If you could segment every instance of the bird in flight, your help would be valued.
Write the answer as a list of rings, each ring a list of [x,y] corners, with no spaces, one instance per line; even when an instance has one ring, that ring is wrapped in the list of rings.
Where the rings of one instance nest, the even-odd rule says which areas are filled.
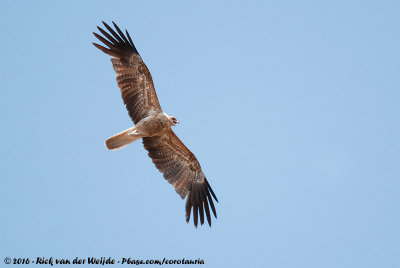
[[[93,33],[106,47],[93,43],[94,46],[111,57],[112,66],[116,74],[116,79],[124,103],[133,122],[134,126],[111,137],[105,141],[106,148],[110,150],[117,150],[141,138],[144,147],[158,170],[163,173],[164,178],[173,186],[182,199],[186,198],[185,210],[187,224],[190,219],[191,212],[193,209],[193,222],[197,229],[198,219],[200,215],[200,223],[204,224],[204,211],[209,225],[211,226],[210,206],[215,218],[217,218],[215,207],[212,198],[218,200],[206,178],[195,156],[181,141],[170,128],[179,123],[175,116],[170,116],[163,112],[158,100],[153,83],[151,74],[136,49],[128,32],[125,30],[126,36],[113,21],[115,30],[103,21],[104,26],[108,31],[97,27],[103,36]]]

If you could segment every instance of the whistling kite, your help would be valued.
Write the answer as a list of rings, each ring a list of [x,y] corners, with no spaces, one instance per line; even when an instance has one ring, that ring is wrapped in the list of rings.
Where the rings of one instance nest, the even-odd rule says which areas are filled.
[[[174,116],[169,116],[162,111],[156,94],[151,75],[136,49],[128,32],[124,34],[114,22],[115,31],[103,21],[104,26],[109,32],[97,27],[104,37],[93,33],[108,48],[92,43],[97,48],[111,56],[111,61],[116,75],[116,79],[121,92],[122,99],[135,126],[113,136],[105,141],[105,146],[110,150],[117,150],[141,138],[144,146],[157,169],[162,172],[164,177],[175,189],[182,199],[186,197],[186,222],[189,222],[191,210],[193,206],[193,220],[196,228],[198,223],[198,214],[200,214],[200,223],[204,224],[204,210],[210,227],[211,220],[209,204],[215,217],[217,217],[212,197],[218,202],[217,198],[214,193],[201,169],[200,165],[193,153],[184,145],[170,128],[179,122]]]

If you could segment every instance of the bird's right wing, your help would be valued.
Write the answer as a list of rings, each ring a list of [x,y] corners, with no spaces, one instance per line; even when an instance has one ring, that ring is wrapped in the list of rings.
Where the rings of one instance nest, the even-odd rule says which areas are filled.
[[[216,212],[212,198],[219,202],[201,169],[200,165],[193,153],[184,145],[171,129],[161,135],[152,137],[146,137],[142,138],[143,144],[154,164],[163,174],[164,178],[174,187],[176,192],[180,195],[182,199],[186,197],[186,221],[189,221],[191,212],[193,207],[193,220],[196,227],[198,223],[198,215],[200,215],[200,223],[204,224],[204,210],[209,224],[211,227],[211,219],[209,205],[215,217],[217,217]]]
[[[132,120],[136,125],[142,119],[148,116],[151,111],[162,112],[154,87],[151,75],[148,69],[138,53],[127,31],[125,35],[113,21],[116,32],[107,24],[104,21],[103,23],[109,33],[101,28],[97,27],[100,32],[105,36],[103,37],[96,33],[93,33],[107,48],[93,42],[94,46],[112,57],[111,61],[116,74],[116,79],[121,92],[121,96]]]

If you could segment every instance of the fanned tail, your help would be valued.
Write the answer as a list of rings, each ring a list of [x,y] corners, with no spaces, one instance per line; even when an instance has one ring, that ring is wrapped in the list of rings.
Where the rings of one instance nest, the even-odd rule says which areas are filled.
[[[105,141],[105,145],[108,150],[117,150],[141,138],[140,134],[135,134],[135,127],[132,127],[115,135],[111,137]]]

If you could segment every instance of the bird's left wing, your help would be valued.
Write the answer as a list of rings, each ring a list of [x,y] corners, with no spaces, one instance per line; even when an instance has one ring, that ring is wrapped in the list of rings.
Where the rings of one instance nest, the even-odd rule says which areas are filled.
[[[193,206],[193,220],[196,227],[198,223],[198,213],[200,216],[200,223],[204,224],[204,210],[206,215],[208,223],[211,227],[211,219],[209,205],[215,217],[217,217],[212,197],[218,202],[217,198],[214,193],[201,169],[200,165],[193,153],[184,145],[171,129],[158,136],[142,138],[143,144],[154,164],[163,174],[164,178],[174,187],[176,192],[184,199],[187,195],[185,210],[186,208],[186,221],[189,222],[191,211]]]
[[[122,32],[118,26],[113,22],[116,31],[112,29],[109,25],[103,22],[108,32],[99,27],[98,30],[105,36],[103,37],[96,33],[93,33],[107,48],[93,42],[94,46],[112,57],[111,61],[116,74],[116,79],[121,92],[121,96],[132,120],[136,124],[142,119],[148,116],[152,111],[161,112],[162,110],[157,97],[150,72],[141,58],[132,41],[128,32],[126,30],[126,35]]]

